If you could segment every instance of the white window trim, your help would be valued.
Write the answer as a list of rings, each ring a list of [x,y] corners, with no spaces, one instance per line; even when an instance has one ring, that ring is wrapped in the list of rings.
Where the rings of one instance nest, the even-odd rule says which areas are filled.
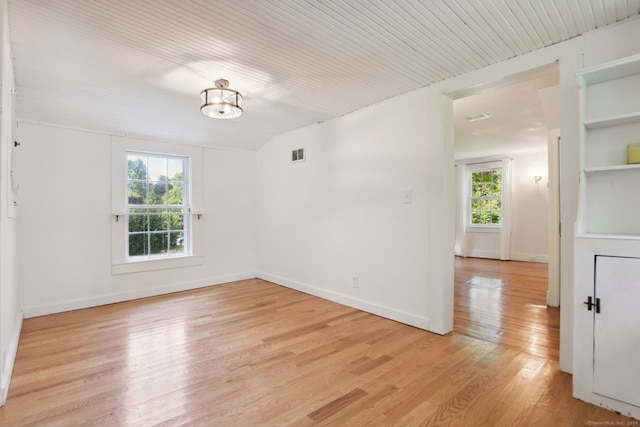
[[[203,264],[203,245],[202,238],[203,234],[202,189],[202,161],[203,151],[201,147],[162,143],[116,136],[112,136],[112,266],[112,274],[122,274],[198,265]],[[160,155],[188,157],[190,166],[190,177],[187,181],[191,198],[191,254],[187,255],[157,258],[133,259],[127,257],[127,231],[128,221],[126,197],[126,176],[127,154],[131,151],[162,154]]]
[[[481,225],[473,224],[475,225],[470,225],[466,227],[467,232],[480,233],[500,233],[501,231],[501,226],[499,225]]]

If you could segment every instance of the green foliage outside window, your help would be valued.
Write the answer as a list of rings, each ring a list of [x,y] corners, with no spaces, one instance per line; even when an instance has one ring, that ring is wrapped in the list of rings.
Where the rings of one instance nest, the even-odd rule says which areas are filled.
[[[128,154],[127,159],[128,164],[127,183],[127,192],[129,216],[128,233],[128,253],[129,257],[157,255],[168,255],[184,253],[185,243],[185,221],[184,178],[185,160],[180,158],[157,156],[150,156],[142,154]]]
[[[471,195],[470,199],[471,205],[471,224],[478,225],[501,225],[502,181],[502,168],[477,171],[471,172]]]

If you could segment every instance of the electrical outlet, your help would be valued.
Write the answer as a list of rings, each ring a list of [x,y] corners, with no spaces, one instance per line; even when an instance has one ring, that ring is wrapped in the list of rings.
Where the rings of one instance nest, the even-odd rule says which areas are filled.
[[[360,283],[359,278],[358,276],[353,276],[352,281],[352,287],[355,288],[359,288]]]

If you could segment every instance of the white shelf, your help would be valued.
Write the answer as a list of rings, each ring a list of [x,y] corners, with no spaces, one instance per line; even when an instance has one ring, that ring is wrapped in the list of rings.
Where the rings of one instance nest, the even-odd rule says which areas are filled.
[[[584,80],[587,84],[593,84],[623,77],[633,74],[640,73],[640,54],[592,67],[588,67],[577,73],[578,76],[582,76]]]
[[[640,130],[640,110],[635,100],[640,93],[637,88],[640,81],[640,54],[585,69],[576,74],[581,79],[582,113],[581,145],[583,166],[584,178],[581,182],[581,204],[577,219],[582,224],[580,233],[576,237],[611,240],[632,240],[634,243],[640,241],[640,223],[637,219],[640,213],[640,199],[635,197],[640,179],[640,164],[625,164],[624,151],[627,143],[633,140]]]
[[[628,164],[624,165],[606,166],[594,167],[584,168],[584,173],[589,174],[606,172],[627,171],[634,171],[632,170],[640,171],[640,164]]]
[[[640,112],[635,112],[635,113],[606,117],[601,119],[587,120],[584,121],[584,126],[588,129],[593,129],[606,127],[611,126],[627,124],[636,122],[640,122]]]

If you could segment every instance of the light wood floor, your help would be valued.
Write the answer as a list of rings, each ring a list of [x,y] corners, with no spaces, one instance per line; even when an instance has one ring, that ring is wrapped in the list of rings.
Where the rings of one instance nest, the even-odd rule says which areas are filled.
[[[547,264],[470,258],[456,258],[455,267],[454,331],[535,355],[558,360],[559,356],[559,340],[560,308],[546,307],[546,293],[548,285]]]
[[[456,333],[440,336],[256,279],[180,293],[25,320],[7,406],[0,409],[0,426],[42,425],[47,426],[91,425],[126,426],[179,425],[212,426],[334,425],[341,426],[433,425],[450,426],[582,426],[601,421],[625,426],[630,419],[571,398],[571,377],[559,371],[556,359],[535,356],[510,347]]]

